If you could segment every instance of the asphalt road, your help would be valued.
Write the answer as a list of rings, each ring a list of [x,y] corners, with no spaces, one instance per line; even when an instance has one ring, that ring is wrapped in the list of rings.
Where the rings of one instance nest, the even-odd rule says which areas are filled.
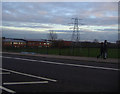
[[[3,92],[15,93],[22,92],[27,93],[31,92],[29,93],[35,92],[33,93],[44,92],[118,92],[119,90],[119,73],[118,64],[108,63],[85,62],[81,61],[73,60],[57,59],[53,58],[48,58],[33,56],[11,55],[13,54],[3,54],[2,60],[2,68],[0,68],[0,72],[2,70],[2,80],[3,80],[2,83],[3,84],[0,88]]]

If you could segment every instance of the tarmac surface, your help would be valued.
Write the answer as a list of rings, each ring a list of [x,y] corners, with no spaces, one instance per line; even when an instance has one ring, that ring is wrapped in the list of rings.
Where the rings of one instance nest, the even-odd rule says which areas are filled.
[[[105,59],[107,60],[93,58],[77,57],[72,56],[68,57],[68,56],[47,55],[30,54],[22,53],[10,53],[4,52],[1,57],[2,59],[2,65],[0,68],[1,73],[2,77],[2,84],[0,87],[3,93],[32,93],[53,92],[89,92],[114,93],[119,92],[119,74],[120,68],[119,70],[119,65],[116,59]]]

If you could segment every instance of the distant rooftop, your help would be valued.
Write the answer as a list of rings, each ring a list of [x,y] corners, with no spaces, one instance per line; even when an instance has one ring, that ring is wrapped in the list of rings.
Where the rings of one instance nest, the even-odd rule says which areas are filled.
[[[5,39],[2,41],[7,42],[26,42],[24,40],[20,40],[10,39]]]
[[[3,38],[3,42],[4,41],[16,42],[20,42],[31,41],[36,41],[45,42],[50,40],[42,39],[23,39],[11,38]]]
[[[42,39],[24,39],[27,41],[46,41],[48,40]]]

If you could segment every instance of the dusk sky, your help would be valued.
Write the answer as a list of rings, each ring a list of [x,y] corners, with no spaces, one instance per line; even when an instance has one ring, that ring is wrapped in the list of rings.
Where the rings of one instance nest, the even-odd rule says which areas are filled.
[[[55,2],[7,2],[3,2],[2,5],[2,35],[3,37],[12,38],[16,38],[35,39],[48,39],[48,34],[50,30],[54,30],[57,34],[58,35],[58,39],[71,40],[72,31],[70,28],[74,26],[68,24],[73,22],[72,18],[79,17],[77,18],[83,19],[78,23],[86,24],[84,25],[79,25],[80,31],[80,39],[83,40],[89,40],[94,41],[92,40],[97,39],[100,41],[107,40],[113,42],[114,42],[119,39],[118,38],[118,3],[116,2],[89,2]]]

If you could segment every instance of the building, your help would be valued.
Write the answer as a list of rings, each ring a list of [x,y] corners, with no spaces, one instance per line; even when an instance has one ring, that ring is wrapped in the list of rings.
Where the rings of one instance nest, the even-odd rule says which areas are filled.
[[[21,47],[26,47],[26,41],[21,39],[13,39],[9,38],[6,38],[2,39],[2,46],[5,47],[18,47],[16,48]]]
[[[51,42],[46,40],[39,40],[27,39],[26,42],[27,47],[32,47],[30,48],[37,47],[50,47],[51,46]]]
[[[72,42],[73,41],[62,41],[64,42],[64,46],[67,47],[71,46]]]
[[[3,38],[2,41],[2,46],[5,47],[17,47],[15,48],[24,47],[28,47],[32,48],[37,47],[50,47],[51,46],[51,42],[47,40],[39,40],[29,39],[23,40],[25,39],[19,39],[7,38]]]

